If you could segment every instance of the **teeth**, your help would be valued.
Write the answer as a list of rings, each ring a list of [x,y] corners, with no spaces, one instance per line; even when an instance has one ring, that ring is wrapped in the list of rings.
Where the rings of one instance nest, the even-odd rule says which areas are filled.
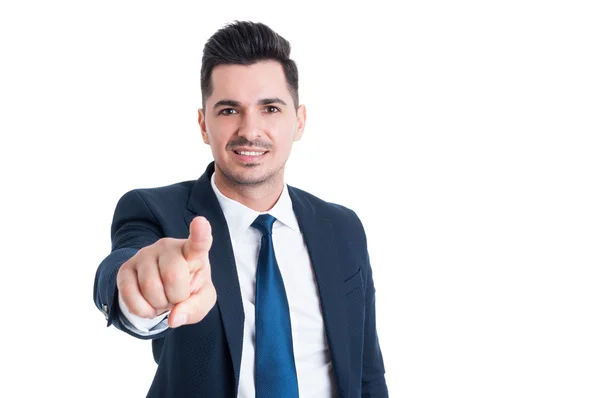
[[[259,156],[264,154],[265,152],[241,151],[237,152],[242,155],[249,156]]]

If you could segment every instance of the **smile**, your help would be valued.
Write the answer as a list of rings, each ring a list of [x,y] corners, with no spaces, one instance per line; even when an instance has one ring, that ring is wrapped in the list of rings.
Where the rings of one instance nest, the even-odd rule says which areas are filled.
[[[261,156],[267,152],[265,151],[261,152],[249,151],[234,151],[235,153],[239,155],[250,156]]]

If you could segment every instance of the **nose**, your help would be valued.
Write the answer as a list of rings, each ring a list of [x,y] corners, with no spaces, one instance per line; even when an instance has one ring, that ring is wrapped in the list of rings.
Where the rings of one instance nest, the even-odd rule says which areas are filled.
[[[262,128],[260,116],[253,112],[250,111],[242,113],[241,118],[240,127],[239,125],[238,135],[245,138],[249,141],[253,141],[261,136]]]

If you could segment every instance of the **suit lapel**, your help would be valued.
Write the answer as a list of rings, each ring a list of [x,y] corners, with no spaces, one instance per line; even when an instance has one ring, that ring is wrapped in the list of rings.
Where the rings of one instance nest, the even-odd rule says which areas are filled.
[[[293,187],[289,187],[289,191],[295,213],[306,244],[316,277],[326,332],[329,349],[337,382],[338,395],[345,396],[349,388],[350,362],[347,309],[339,258],[331,222],[321,215],[317,214],[313,206]]]
[[[185,218],[188,227],[195,216],[205,216],[211,224],[213,239],[213,243],[209,253],[212,280],[217,292],[217,303],[222,319],[234,369],[236,385],[239,381],[239,375],[242,351],[243,336],[244,313],[233,249],[225,217],[211,186],[210,179],[214,171],[214,162],[211,162],[205,172],[194,185],[188,203],[188,211]]]

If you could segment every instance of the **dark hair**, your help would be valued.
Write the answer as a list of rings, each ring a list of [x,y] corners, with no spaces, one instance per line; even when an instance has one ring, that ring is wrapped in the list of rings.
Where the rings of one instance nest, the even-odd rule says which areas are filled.
[[[212,35],[205,45],[203,52],[201,75],[202,107],[205,108],[206,100],[211,94],[213,89],[211,79],[212,70],[219,65],[251,65],[261,61],[273,60],[278,62],[282,65],[288,86],[297,110],[299,104],[298,91],[298,70],[295,62],[289,58],[292,47],[288,41],[264,24],[245,21],[236,21],[225,26]]]

